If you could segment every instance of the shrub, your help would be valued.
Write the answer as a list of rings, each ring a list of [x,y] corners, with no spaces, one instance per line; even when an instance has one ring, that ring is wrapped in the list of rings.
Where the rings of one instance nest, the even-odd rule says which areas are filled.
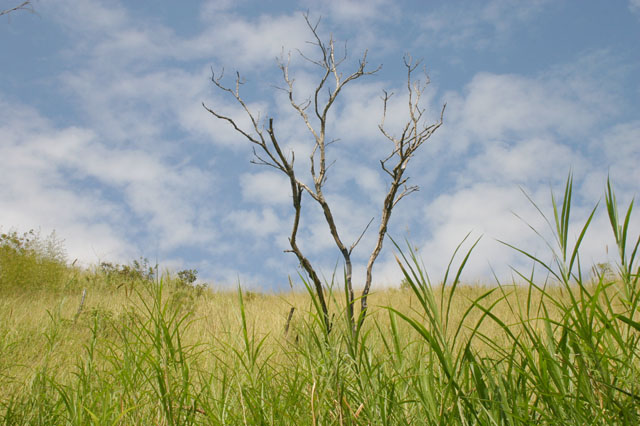
[[[59,288],[63,286],[66,281],[69,270],[66,264],[66,255],[62,246],[62,242],[56,236],[54,232],[45,239],[41,238],[38,232],[31,230],[20,235],[15,231],[0,234],[0,289],[4,290],[13,288],[22,290],[27,289],[36,289],[44,287]]]
[[[180,281],[185,285],[193,285],[197,279],[198,270],[194,269],[186,269],[178,272],[177,275]]]

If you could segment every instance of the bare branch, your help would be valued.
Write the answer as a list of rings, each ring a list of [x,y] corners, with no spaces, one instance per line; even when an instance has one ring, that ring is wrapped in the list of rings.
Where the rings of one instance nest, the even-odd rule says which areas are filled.
[[[349,253],[350,255],[353,250],[358,244],[366,232],[373,221],[374,221],[375,217],[372,217],[371,219],[362,232],[355,242],[352,244],[349,250]]]
[[[284,168],[279,164],[276,164],[270,161],[265,159],[258,154],[255,148],[253,146],[252,150],[255,160],[249,160],[252,164],[268,166],[275,168],[281,171],[286,172]]]
[[[307,127],[314,136],[317,141],[318,137],[312,125],[306,112],[306,110],[312,102],[309,98],[305,104],[297,104],[294,100],[294,79],[289,78],[289,71],[290,55],[289,53],[287,64],[282,63],[284,62],[279,62],[279,66],[283,74],[283,78],[289,89],[283,89],[287,92],[289,100],[292,106],[300,115],[303,119]]]
[[[321,208],[330,233],[345,262],[345,288],[348,298],[347,313],[355,333],[354,308],[355,299],[353,291],[351,254],[361,241],[375,219],[370,221],[355,241],[349,246],[345,245],[336,224],[332,209],[322,191],[328,179],[328,172],[334,163],[327,160],[327,148],[338,140],[327,138],[327,124],[329,113],[343,89],[351,83],[362,77],[374,74],[382,68],[368,69],[368,52],[364,51],[357,65],[351,73],[342,73],[343,66],[349,56],[346,43],[343,52],[336,52],[336,41],[330,36],[327,42],[323,42],[318,32],[319,19],[316,23],[311,21],[308,13],[303,15],[312,36],[312,41],[307,42],[315,47],[318,55],[315,59],[298,50],[302,58],[320,69],[318,81],[311,96],[302,101],[296,101],[295,90],[295,78],[290,74],[291,54],[281,54],[277,62],[285,84],[275,89],[286,92],[291,106],[298,114],[313,137],[313,143],[309,157],[309,171],[314,184],[307,185],[299,179],[293,166],[295,158],[293,151],[290,160],[284,152],[274,130],[273,118],[268,118],[262,123],[259,115],[254,115],[241,97],[240,92],[244,80],[236,73],[235,86],[231,88],[222,85],[222,72],[219,77],[212,73],[212,81],[216,87],[234,97],[250,121],[249,130],[243,128],[233,119],[203,105],[215,118],[228,122],[233,129],[254,145],[252,163],[273,167],[283,172],[289,178],[294,216],[289,240],[290,250],[285,251],[294,253],[315,287],[327,332],[332,328],[323,291],[323,285],[313,267],[297,245],[297,236],[300,224],[302,199],[304,192],[308,194]],[[407,122],[401,127],[399,137],[385,129],[388,103],[393,93],[383,92],[383,112],[379,130],[392,144],[389,155],[380,162],[381,168],[390,178],[390,186],[383,203],[376,243],[367,264],[367,273],[361,305],[360,322],[364,317],[367,308],[366,299],[369,291],[373,264],[380,252],[393,208],[406,196],[418,190],[418,186],[407,186],[408,179],[404,174],[411,158],[417,150],[437,129],[442,123],[443,109],[439,123],[428,125],[423,124],[425,111],[420,105],[422,93],[429,82],[427,77],[424,83],[412,80],[412,74],[421,63],[406,55],[403,60],[407,70],[408,114]]]
[[[230,123],[237,132],[242,134],[242,135],[253,143],[260,145],[263,143],[257,140],[251,135],[245,132],[245,131],[238,127],[234,120],[226,116],[221,115],[217,113],[213,110],[207,107],[203,102],[202,104],[205,109],[217,118],[224,120]]]
[[[31,3],[31,1],[23,1],[22,3],[12,8],[4,10],[0,10],[0,16],[7,15],[13,12],[20,10],[25,10],[34,13],[34,9]]]
[[[419,191],[419,187],[417,186],[413,186],[409,187],[405,186],[402,192],[397,196],[392,205],[392,207],[396,207],[394,206],[403,198],[411,193]]]
[[[412,75],[422,61],[414,61],[410,55],[405,55],[403,59],[407,72],[408,118],[402,129],[400,137],[396,137],[386,130],[385,125],[388,101],[393,94],[383,91],[383,112],[381,121],[378,127],[383,135],[394,145],[390,153],[385,159],[380,161],[381,168],[392,180],[383,203],[382,214],[378,234],[377,243],[370,256],[367,264],[365,285],[361,297],[361,308],[358,323],[361,327],[368,309],[367,298],[371,286],[373,265],[381,251],[393,208],[405,197],[419,190],[419,186],[406,186],[408,178],[403,177],[410,160],[423,143],[425,143],[442,124],[446,103],[442,109],[439,121],[433,124],[425,124],[423,119],[426,110],[420,106],[421,97],[429,82],[428,75],[424,84],[412,79]],[[393,167],[387,164],[393,161]]]

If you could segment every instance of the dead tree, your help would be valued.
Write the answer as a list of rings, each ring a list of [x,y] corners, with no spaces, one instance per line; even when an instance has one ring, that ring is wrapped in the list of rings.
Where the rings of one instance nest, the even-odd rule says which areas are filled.
[[[382,133],[393,145],[389,155],[380,162],[381,168],[390,177],[390,184],[384,200],[375,245],[368,260],[363,291],[360,299],[361,309],[356,322],[354,311],[355,299],[352,282],[352,253],[373,221],[373,218],[355,241],[349,245],[344,242],[336,225],[332,210],[323,193],[323,188],[327,178],[327,148],[331,143],[326,134],[328,113],[345,86],[362,77],[374,74],[381,68],[368,69],[366,50],[355,71],[345,77],[339,69],[346,59],[346,48],[343,56],[337,57],[333,37],[326,43],[319,37],[317,29],[318,23],[312,24],[307,14],[303,16],[314,38],[313,45],[317,47],[319,59],[309,58],[300,52],[304,59],[322,69],[322,75],[312,97],[300,103],[294,100],[294,81],[289,72],[289,60],[280,59],[279,66],[286,86],[282,89],[287,93],[290,104],[299,115],[314,139],[314,144],[309,160],[309,169],[313,184],[308,185],[298,178],[294,169],[295,153],[285,153],[275,131],[273,118],[269,118],[263,122],[250,110],[240,94],[241,78],[237,72],[234,88],[222,85],[222,73],[218,76],[212,73],[212,82],[218,88],[234,97],[244,110],[251,122],[251,129],[243,129],[231,118],[221,114],[203,104],[204,108],[217,118],[228,122],[236,131],[253,144],[254,163],[272,167],[284,173],[289,179],[294,215],[289,241],[291,249],[285,251],[294,253],[314,286],[322,312],[325,328],[330,332],[331,326],[322,282],[309,260],[305,257],[297,243],[297,236],[300,224],[303,195],[307,194],[320,206],[332,237],[344,260],[345,272],[345,286],[348,297],[347,314],[353,331],[362,325],[368,308],[367,299],[371,286],[373,266],[382,249],[392,211],[399,201],[411,193],[418,190],[418,186],[408,186],[405,172],[410,160],[423,143],[443,124],[444,105],[439,120],[433,124],[425,124],[424,110],[420,106],[420,99],[429,81],[427,77],[423,83],[413,80],[413,74],[420,65],[420,61],[415,62],[407,55],[403,60],[407,71],[408,109],[408,118],[398,137],[384,128],[388,102],[393,93],[384,92],[382,120],[378,127]]]

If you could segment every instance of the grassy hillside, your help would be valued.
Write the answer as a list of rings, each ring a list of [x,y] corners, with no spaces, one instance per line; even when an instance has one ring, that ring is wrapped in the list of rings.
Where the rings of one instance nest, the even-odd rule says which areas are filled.
[[[588,279],[577,273],[577,247],[567,245],[569,198],[554,213],[559,234],[555,265],[538,264],[550,273],[543,283],[522,277],[523,285],[466,286],[455,280],[458,270],[451,270],[444,286],[430,286],[411,251],[400,261],[406,277],[404,288],[373,293],[371,315],[356,335],[346,326],[342,290],[328,291],[334,322],[330,334],[325,331],[312,294],[294,292],[278,295],[243,292],[221,292],[192,285],[188,274],[158,277],[142,260],[127,266],[104,264],[86,271],[66,264],[59,245],[29,236],[3,235],[0,246],[0,420],[5,424],[163,424],[311,424],[315,425],[490,424],[640,424],[640,326],[638,268],[634,263],[637,244],[626,247],[629,212],[619,221],[613,194],[609,191],[607,201],[621,256],[617,274],[600,267],[600,274]]]

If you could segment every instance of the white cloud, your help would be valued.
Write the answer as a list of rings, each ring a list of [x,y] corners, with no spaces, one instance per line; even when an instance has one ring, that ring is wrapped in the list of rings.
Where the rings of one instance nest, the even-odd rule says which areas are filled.
[[[508,144],[497,140],[491,141],[483,152],[475,157],[467,169],[470,181],[479,179],[495,182],[504,181],[511,182],[512,184],[525,183],[531,184],[537,182],[547,184],[552,177],[558,178],[558,172],[564,176],[567,172],[567,165],[583,170],[589,167],[584,158],[573,150],[567,145],[556,142],[551,139],[539,138],[531,138]]]
[[[193,37],[179,37],[172,28],[151,19],[141,19],[117,3],[94,0],[82,0],[76,1],[63,0],[55,4],[45,5],[47,16],[51,16],[62,26],[79,39],[69,53],[90,58],[96,64],[110,69],[115,66],[132,68],[138,70],[166,59],[184,61],[203,59],[209,63],[215,61],[235,67],[247,74],[253,66],[275,66],[275,58],[280,56],[283,50],[308,52],[310,47],[306,42],[312,36],[302,17],[302,11],[294,11],[289,14],[273,15],[265,14],[255,17],[242,16],[233,12],[233,4],[226,1],[204,2],[200,8],[202,25]]]
[[[463,125],[465,131],[486,143],[494,139],[502,139],[517,136],[543,136],[551,132],[565,136],[585,134],[589,124],[595,121],[599,111],[575,100],[575,93],[564,93],[556,91],[552,85],[546,82],[515,75],[500,75],[481,73],[476,75],[466,87],[466,95],[463,100],[455,95],[446,96],[451,99],[448,119]],[[455,143],[467,144],[468,140],[463,139]]]
[[[48,16],[52,16],[63,26],[73,31],[81,31],[88,34],[100,34],[116,32],[128,23],[128,15],[126,10],[116,3],[110,2],[108,6],[97,0],[63,0],[55,3],[44,3],[40,5],[47,13]]]
[[[626,190],[637,190],[637,183],[640,182],[640,170],[636,164],[640,158],[640,121],[633,121],[626,123],[622,123],[614,126],[603,134],[601,137],[594,139],[593,146],[597,148],[597,152],[604,152],[604,157],[601,161],[610,166],[608,170],[614,182],[627,187]]]
[[[434,235],[421,245],[421,251],[427,258],[429,270],[437,272],[433,275],[440,279],[448,262],[456,247],[469,232],[473,232],[472,239],[484,234],[482,248],[477,251],[483,254],[481,258],[477,252],[467,270],[472,275],[486,273],[486,261],[496,259],[495,254],[504,254],[499,250],[499,246],[491,240],[497,238],[512,242],[512,237],[518,234],[520,223],[511,212],[526,201],[518,188],[485,183],[479,183],[452,193],[439,196],[426,208],[426,220]],[[506,259],[502,257],[500,263],[504,264]]]
[[[286,225],[280,216],[272,208],[264,208],[259,212],[252,210],[235,210],[228,215],[227,220],[237,228],[245,232],[256,236],[259,238],[263,238],[272,234],[282,233]]]
[[[382,200],[389,184],[382,181],[381,174],[378,170],[363,165],[353,164],[348,168],[347,179],[353,179],[365,196],[372,200],[378,201]]]
[[[46,235],[55,229],[59,235],[66,240],[65,245],[71,258],[78,258],[81,262],[92,263],[100,256],[107,255],[118,260],[129,258],[136,253],[136,248],[128,243],[123,232],[129,224],[121,207],[115,203],[102,197],[98,190],[89,190],[79,193],[67,186],[64,175],[59,168],[59,158],[49,156],[53,146],[60,145],[60,154],[73,155],[73,147],[85,145],[90,133],[77,129],[66,129],[55,134],[50,128],[41,128],[46,122],[32,110],[0,103],[0,111],[5,120],[0,121],[0,167],[1,173],[0,200],[3,206],[0,212],[0,223],[20,231],[31,229],[41,229]],[[111,225],[120,221],[122,226],[118,228]],[[38,132],[49,133],[49,138]]]
[[[327,16],[334,20],[352,22],[370,21],[374,20],[387,19],[391,16],[396,16],[400,14],[397,10],[397,5],[388,0],[369,0],[364,4],[356,0],[330,0],[321,3],[315,2],[305,2],[311,7],[317,8],[318,12],[322,15]]]
[[[385,140],[378,127],[381,122],[383,111],[383,103],[381,99],[384,87],[381,83],[377,82],[366,81],[367,77],[345,89],[341,94],[338,110],[332,117],[334,119],[330,128],[335,132],[336,136],[347,142],[367,145],[366,154],[372,151],[380,152],[380,141]],[[401,96],[397,96],[389,103],[387,126],[395,129],[397,122],[395,111],[399,109],[399,102],[403,100]]]
[[[56,229],[60,235],[70,239],[70,256],[86,260],[93,252],[71,252],[74,248],[87,247],[80,232],[86,232],[87,237],[103,238],[92,243],[106,248],[108,254],[121,258],[131,253],[143,241],[133,242],[128,234],[136,232],[130,213],[146,222],[145,229],[161,241],[163,251],[186,244],[210,241],[214,235],[209,223],[194,203],[212,184],[211,175],[189,166],[174,166],[159,156],[141,150],[110,147],[103,143],[93,131],[74,127],[59,129],[50,124],[35,111],[15,104],[0,103],[0,139],[4,140],[0,147],[0,162],[4,182],[0,195],[4,206],[0,222],[21,228],[33,228]],[[116,200],[123,197],[124,204]]]
[[[640,0],[629,0],[629,9],[634,13],[639,13],[640,15]]]
[[[234,5],[242,4],[242,1],[238,0],[207,0],[203,1],[200,7],[200,19],[207,23],[210,19],[215,19],[217,15],[228,10],[232,9]]]
[[[276,67],[276,60],[283,52],[300,50],[307,53],[310,47],[304,42],[310,39],[309,29],[299,13],[294,13],[289,15],[281,15],[273,16],[263,15],[255,19],[249,19],[231,14],[219,14],[213,24],[193,39],[183,40],[180,44],[182,54],[186,57],[197,57],[216,58],[219,62],[238,70],[245,75],[250,72],[252,67]]]
[[[237,68],[250,79],[242,92],[254,113],[276,115],[276,130],[285,151],[296,151],[296,171],[308,182],[308,156],[314,144],[307,129],[280,92],[272,93],[268,84],[281,82],[274,60],[282,51],[301,49],[312,57],[311,35],[300,13],[239,15],[236,2],[202,2],[200,20],[184,34],[152,17],[140,20],[121,3],[65,0],[41,7],[70,33],[70,47],[64,54],[67,72],[55,77],[80,113],[73,125],[50,123],[37,111],[17,105],[0,104],[0,172],[2,176],[0,222],[28,228],[42,226],[44,231],[55,228],[66,240],[71,255],[130,258],[159,240],[165,250],[185,245],[224,254],[234,250],[247,257],[258,253],[271,268],[281,257],[266,252],[286,247],[290,223],[290,188],[286,177],[270,169],[243,169],[227,158],[230,146],[250,157],[250,145],[226,123],[215,119],[200,106],[202,101],[248,128],[248,118],[234,101],[212,87],[208,65]],[[516,261],[491,239],[495,236],[541,248],[510,210],[527,213],[531,208],[516,185],[523,185],[539,200],[548,194],[548,185],[561,183],[572,165],[577,178],[576,216],[584,217],[590,203],[600,197],[607,168],[621,185],[621,198],[630,199],[640,178],[637,169],[640,126],[635,120],[610,127],[611,120],[626,105],[618,105],[617,72],[624,72],[605,50],[580,55],[537,75],[477,73],[464,89],[444,95],[449,105],[444,126],[412,161],[410,175],[425,190],[399,205],[390,226],[409,232],[415,243],[420,243],[428,268],[444,267],[453,249],[469,230],[486,235],[468,273],[487,273],[486,261],[501,265]],[[389,144],[377,129],[383,107],[379,97],[387,83],[365,78],[346,90],[335,108],[327,137],[342,140],[329,148],[329,161],[338,160],[330,170],[327,192],[345,244],[352,244],[373,215],[377,218],[354,254],[358,275],[373,243],[386,181],[377,161],[389,152]],[[482,4],[470,1],[440,7],[426,17],[423,38],[442,46],[484,48],[507,41],[517,25],[530,25],[550,1],[491,0]],[[356,1],[333,1],[309,4],[313,16],[324,15],[329,22],[319,25],[322,36],[336,25],[354,53],[367,44],[383,54],[398,40],[380,31],[381,25],[409,14],[387,0],[375,0],[364,7]],[[306,194],[300,238],[302,248],[330,270],[338,254],[321,211]],[[294,54],[292,67],[296,69],[296,99],[302,100],[315,90],[314,67]],[[401,130],[407,100],[401,83],[390,103],[387,124],[391,134]],[[376,271],[398,279],[398,271],[387,244]],[[436,116],[439,112],[433,90],[426,91],[424,103]],[[248,238],[235,242],[215,242],[241,231]],[[594,234],[605,236],[606,219],[594,222]],[[226,265],[217,273],[235,282],[236,272]],[[260,275],[249,272],[240,279],[258,281]],[[236,175],[242,200],[232,193]],[[637,13],[637,0],[628,4]]]
[[[264,171],[256,173],[246,173],[240,176],[240,183],[242,190],[243,200],[254,203],[262,203],[268,205],[286,205],[291,204],[291,196],[290,183],[287,177],[282,173],[274,171]]]
[[[528,77],[510,74],[477,73],[465,87],[463,93],[449,92],[443,96],[448,105],[444,126],[437,133],[438,148],[457,153],[467,152],[471,144],[492,145],[496,140],[509,143],[522,139],[561,139],[572,143],[578,153],[587,145],[581,141],[589,140],[601,127],[602,123],[620,113],[625,106],[620,97],[619,77],[615,61],[606,51],[596,51],[577,56],[569,64],[555,67],[536,76]]]
[[[550,0],[537,0],[525,2],[514,0],[493,0],[486,2],[461,2],[449,3],[429,13],[420,22],[425,32],[422,39],[445,46],[462,47],[470,46],[483,49],[489,47],[497,42],[504,42],[513,29],[517,26],[530,21],[547,6]]]
[[[62,82],[77,98],[85,113],[92,122],[92,127],[113,141],[128,142],[134,141],[138,144],[151,142],[158,147],[158,139],[173,125],[185,122],[185,126],[193,127],[192,123],[185,119],[179,112],[185,107],[200,104],[208,87],[203,73],[193,75],[185,71],[167,70],[135,75],[119,68],[104,70],[90,65],[86,70],[63,75]],[[203,110],[200,117],[207,116]]]
[[[72,56],[87,58],[100,67],[110,69],[116,66],[139,69],[150,64],[155,64],[162,59],[179,59],[189,54],[190,50],[185,48],[172,29],[153,21],[136,18],[118,2],[106,2],[98,0],[80,0],[76,1],[62,0],[55,3],[47,3],[42,5],[47,17],[51,17],[74,38],[75,42],[65,54]]]
[[[521,256],[493,241],[498,238],[550,259],[550,251],[530,229],[510,212],[525,216],[525,221],[551,239],[547,226],[519,190],[518,185],[529,191],[545,213],[550,214],[549,184],[557,193],[561,191],[568,172],[572,168],[575,176],[573,216],[575,225],[570,238],[577,238],[578,227],[602,196],[607,169],[615,170],[621,180],[620,193],[630,199],[630,183],[640,180],[631,164],[640,158],[637,142],[640,136],[640,129],[636,121],[608,128],[606,123],[621,109],[615,79],[610,74],[599,72],[602,63],[609,63],[610,59],[605,52],[594,52],[576,58],[575,64],[556,67],[535,77],[478,73],[461,93],[446,94],[449,108],[444,127],[435,135],[440,155],[438,165],[441,180],[449,183],[425,209],[426,215],[413,242],[420,242],[423,256],[434,278],[440,278],[451,254],[467,232],[472,231],[474,236],[485,235],[466,270],[467,278],[490,276],[489,261],[503,279],[509,275],[508,265],[524,268],[529,262]],[[605,246],[611,243],[602,208],[584,244],[583,267],[606,258]],[[605,82],[596,85],[595,73]]]
[[[481,280],[485,282],[491,273],[490,265],[501,281],[509,280],[511,266],[526,275],[532,266],[532,260],[499,242],[504,241],[538,257],[549,265],[553,263],[552,252],[547,243],[558,252],[558,248],[549,226],[521,192],[513,186],[482,182],[457,191],[452,194],[440,195],[426,210],[426,221],[435,232],[420,245],[420,252],[432,277],[438,280],[443,277],[445,268],[456,247],[468,232],[473,232],[463,249],[464,253],[478,236],[482,236],[482,240],[472,255],[464,271],[463,279],[469,281]],[[583,267],[586,273],[593,264],[607,259],[606,246],[612,247],[613,241],[602,205],[589,229],[581,250]],[[573,201],[569,244],[574,244],[591,210],[597,204],[597,199],[587,199],[582,203]],[[548,189],[543,186],[534,186],[534,192],[530,195],[548,219],[553,223],[553,214]],[[562,198],[562,187],[558,186],[553,189],[557,197]],[[537,264],[536,269],[544,275],[545,271]],[[535,233],[529,226],[541,233],[545,240]],[[464,257],[458,254],[458,262]]]

